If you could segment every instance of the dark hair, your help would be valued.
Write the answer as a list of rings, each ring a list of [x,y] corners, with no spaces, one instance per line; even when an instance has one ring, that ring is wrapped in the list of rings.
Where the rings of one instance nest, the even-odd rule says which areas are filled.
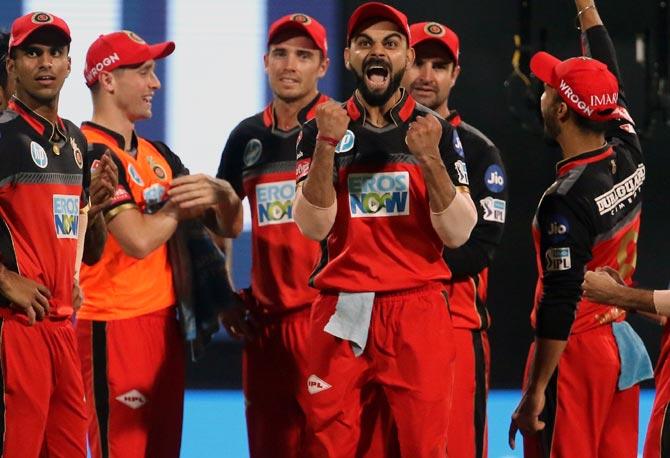
[[[603,134],[607,131],[608,123],[607,121],[598,121],[592,120],[580,115],[575,111],[571,108],[569,108],[570,113],[577,127],[582,131],[586,133],[590,133]]]
[[[6,64],[10,34],[4,31],[0,31],[0,87],[5,91],[7,87],[8,77],[6,70]]]

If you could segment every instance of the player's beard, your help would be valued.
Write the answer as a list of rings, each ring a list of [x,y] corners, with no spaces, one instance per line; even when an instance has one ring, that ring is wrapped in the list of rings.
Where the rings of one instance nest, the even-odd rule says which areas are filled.
[[[359,73],[351,66],[352,73],[355,75],[357,89],[369,105],[375,107],[380,107],[386,104],[400,86],[406,69],[406,67],[404,67],[394,74],[391,74],[391,67],[385,60],[372,57],[363,62],[363,73]],[[366,68],[372,65],[379,65],[387,68],[390,75],[388,86],[384,91],[380,92],[373,91],[369,89],[365,82],[364,73]]]
[[[546,144],[550,146],[559,146],[557,139],[561,131],[560,126],[558,122],[556,110],[556,106],[549,107],[548,113],[544,114],[543,118],[544,120],[544,139]]]

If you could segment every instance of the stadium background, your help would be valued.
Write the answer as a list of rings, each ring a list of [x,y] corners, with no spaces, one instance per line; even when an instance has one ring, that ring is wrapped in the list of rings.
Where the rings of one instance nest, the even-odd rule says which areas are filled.
[[[331,67],[320,87],[323,92],[343,101],[352,91],[352,80],[342,66],[343,31],[349,14],[360,2],[352,0],[244,0],[1,0],[0,27],[8,29],[14,18],[28,11],[46,10],[65,18],[72,30],[73,71],[62,92],[61,115],[78,123],[90,117],[92,107],[82,74],[86,48],[99,34],[130,28],[149,42],[168,39],[177,42],[176,52],[157,67],[164,87],[154,98],[154,118],[137,126],[145,137],[165,139],[193,172],[215,173],[227,135],[240,120],[260,110],[272,98],[262,68],[266,29],[271,22],[286,13],[303,12],[314,16],[328,28]],[[406,12],[411,22],[433,19],[447,24],[461,36],[462,72],[449,106],[458,109],[464,119],[484,132],[499,146],[506,164],[510,194],[505,235],[491,270],[490,305],[494,323],[490,331],[493,355],[491,385],[494,390],[518,389],[528,345],[532,338],[528,320],[536,274],[530,234],[530,224],[537,201],[554,176],[554,165],[560,153],[546,146],[538,132],[537,113],[531,101],[538,93],[526,90],[519,77],[512,77],[513,35],[521,33],[523,39],[522,68],[528,53],[543,48],[563,58],[579,53],[573,2],[469,0],[444,2],[388,1]],[[639,1],[611,0],[598,5],[617,47],[632,113],[642,131],[648,169],[636,281],[645,287],[666,288],[669,276],[668,208],[666,189],[670,159],[667,152],[670,130],[666,121],[670,104],[667,87],[667,38],[662,35],[668,24],[667,11],[655,0]],[[220,335],[202,361],[189,367],[184,447],[184,456],[210,456],[206,451],[215,446],[223,456],[244,456],[243,402],[238,391],[199,391],[206,390],[240,390],[240,345]],[[504,432],[518,392],[495,391],[490,402],[492,457],[520,456],[504,450]],[[237,287],[249,284],[249,225],[235,245],[234,274]],[[661,328],[632,316],[631,321],[642,336],[655,362]],[[533,10],[530,23],[523,22],[522,3]],[[199,425],[216,425],[213,443],[208,429]],[[646,393],[646,410],[652,394]],[[647,422],[644,409],[640,421]]]

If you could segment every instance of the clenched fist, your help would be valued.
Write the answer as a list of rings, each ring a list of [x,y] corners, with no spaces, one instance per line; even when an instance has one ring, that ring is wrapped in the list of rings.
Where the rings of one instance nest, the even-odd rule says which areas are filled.
[[[586,271],[582,286],[584,297],[590,300],[601,303],[610,304],[616,303],[616,295],[617,287],[625,285],[619,273],[610,267],[599,268],[595,271]]]
[[[438,159],[440,155],[439,150],[439,143],[442,133],[442,126],[438,119],[432,113],[425,116],[417,116],[414,122],[410,122],[405,141],[411,153],[421,161],[429,159]]]
[[[340,141],[345,136],[350,119],[345,108],[335,101],[329,101],[317,107],[316,112],[316,122],[319,135]]]

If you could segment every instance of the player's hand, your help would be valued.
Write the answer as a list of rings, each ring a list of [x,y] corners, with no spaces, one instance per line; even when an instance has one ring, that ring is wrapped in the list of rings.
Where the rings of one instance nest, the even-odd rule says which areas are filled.
[[[202,174],[186,175],[175,178],[172,182],[168,191],[168,195],[171,201],[179,208],[182,218],[185,216],[189,217],[200,216],[204,211],[217,205],[221,202],[231,199],[235,193],[232,187],[227,181],[215,178]]]
[[[83,302],[83,294],[79,284],[79,280],[75,279],[73,285],[73,290],[72,294],[73,298],[73,308],[75,313],[79,310]]]
[[[238,294],[234,292],[234,298],[235,304],[230,308],[220,314],[219,319],[229,335],[236,340],[243,340],[248,341],[254,339],[258,329],[258,325]]]
[[[616,304],[615,292],[619,286],[625,284],[617,272],[608,267],[607,270],[600,268],[595,271],[588,271],[585,273],[584,280],[582,284],[583,296],[588,299],[595,302],[607,304]]]
[[[545,402],[545,396],[544,392],[537,393],[528,391],[524,394],[517,408],[513,414],[510,423],[508,440],[511,449],[515,449],[516,441],[516,432],[521,431],[522,435],[527,437],[536,434],[545,428],[545,423],[539,420],[539,416],[544,408]]]
[[[91,182],[89,188],[91,203],[91,208],[88,214],[94,215],[101,210],[110,205],[118,184],[118,169],[111,156],[111,152],[108,149],[101,157],[95,170],[91,170]]]
[[[48,314],[50,309],[48,300],[51,298],[51,293],[46,287],[30,279],[23,277],[16,273],[2,266],[0,276],[0,290],[5,297],[10,301],[10,307],[27,316],[29,325],[34,324],[35,320],[41,321]]]
[[[422,162],[426,162],[430,159],[440,159],[439,146],[439,142],[442,135],[442,125],[434,115],[429,114],[425,116],[417,116],[415,120],[409,124],[405,141],[411,153]]]
[[[343,138],[347,130],[350,120],[349,116],[345,108],[338,103],[332,100],[317,106],[315,117],[319,135],[326,137],[332,138],[339,141]]]

